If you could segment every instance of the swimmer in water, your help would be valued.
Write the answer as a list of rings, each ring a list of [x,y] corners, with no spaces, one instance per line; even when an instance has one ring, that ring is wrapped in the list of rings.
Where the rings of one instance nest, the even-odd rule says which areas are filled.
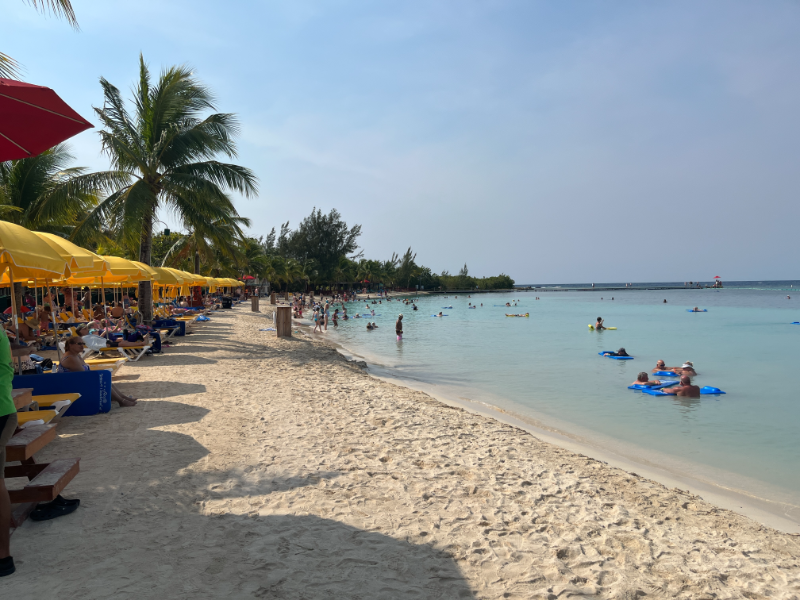
[[[697,373],[694,368],[692,362],[686,361],[681,367],[677,367],[672,369],[672,370],[681,375],[692,377],[697,376]]]
[[[379,328],[378,327],[374,321],[372,324],[372,328],[375,329]]]
[[[604,356],[613,356],[626,357],[630,355],[626,352],[625,348],[621,348],[616,352],[606,352],[605,351]]]
[[[700,398],[700,386],[692,385],[689,377],[684,375],[680,380],[680,385],[661,390],[666,394],[670,394],[682,397]]]
[[[677,373],[676,369],[681,370],[677,367],[667,367],[664,361],[659,359],[657,362],[656,367],[652,369],[653,374],[658,371],[671,371]]]
[[[701,312],[701,311],[698,307],[694,307],[693,312]]]
[[[443,315],[443,312],[440,311],[437,316],[440,317],[444,316]]]
[[[403,330],[402,323],[403,316],[402,313],[401,314],[400,313],[396,322],[396,329],[397,341],[402,341]]]
[[[595,326],[594,325],[595,330],[601,330],[606,329],[603,324],[603,320],[602,317],[598,317]]]
[[[413,309],[414,311],[418,310],[418,307],[415,305],[413,305]]]
[[[368,322],[366,326],[367,331],[368,330],[372,330],[373,329],[372,325]]]
[[[640,372],[637,378],[637,380],[630,385],[644,385],[648,386],[659,385],[662,383],[658,380],[649,380],[649,375],[645,372]]]

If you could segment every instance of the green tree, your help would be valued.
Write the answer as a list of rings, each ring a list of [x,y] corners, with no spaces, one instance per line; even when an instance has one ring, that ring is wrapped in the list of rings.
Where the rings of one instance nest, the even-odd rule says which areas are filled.
[[[415,262],[416,257],[416,253],[413,253],[410,246],[407,251],[399,261],[399,265],[397,269],[397,276],[400,281],[406,283],[405,287],[409,289],[411,280],[416,275],[418,268]]]
[[[187,66],[176,66],[163,70],[154,86],[148,67],[140,54],[139,77],[132,101],[133,113],[128,112],[119,90],[104,78],[100,80],[104,95],[104,106],[94,109],[103,126],[101,137],[103,150],[111,160],[112,169],[104,175],[114,183],[109,193],[82,223],[79,229],[97,230],[105,222],[110,222],[124,246],[138,246],[139,261],[151,265],[153,221],[160,207],[169,210],[180,219],[184,228],[191,231],[201,230],[207,223],[234,224],[239,215],[226,191],[235,191],[249,197],[257,193],[256,178],[250,170],[234,164],[220,162],[214,159],[219,153],[231,158],[237,156],[233,137],[239,132],[235,115],[222,113],[202,114],[215,109],[211,92],[197,81]],[[152,319],[150,282],[141,282],[139,286],[139,302],[145,321]]]
[[[60,144],[37,156],[0,163],[0,214],[2,218],[28,228],[65,234],[70,234],[75,225],[98,203],[98,186],[102,184],[103,178],[84,177],[85,169],[69,166],[74,159],[66,145]]]
[[[304,262],[308,259],[312,259],[316,262],[320,282],[329,283],[335,280],[334,273],[341,257],[353,253],[357,248],[357,239],[361,233],[361,225],[356,225],[349,228],[337,210],[333,209],[325,216],[319,209],[314,208],[311,214],[302,221],[297,230],[289,232],[287,223],[282,226],[277,246],[282,255]]]

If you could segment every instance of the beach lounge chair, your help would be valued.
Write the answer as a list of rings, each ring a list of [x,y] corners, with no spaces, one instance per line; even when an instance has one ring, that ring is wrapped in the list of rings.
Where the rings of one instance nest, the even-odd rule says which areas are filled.
[[[32,400],[38,404],[40,410],[50,410],[51,408],[55,410],[61,415],[69,406],[80,398],[82,394],[75,392],[77,393],[48,394],[44,395],[33,395]],[[64,402],[69,402],[69,405],[63,405]]]
[[[133,362],[137,362],[151,348],[150,344],[135,345],[137,346],[119,347],[113,348],[109,347],[96,350],[89,350],[90,353],[94,352],[103,357],[107,357],[116,353],[120,356]]]
[[[46,424],[53,420],[58,414],[56,410],[36,410],[32,411],[17,412],[18,423],[18,427],[20,427],[31,421],[42,420]]]

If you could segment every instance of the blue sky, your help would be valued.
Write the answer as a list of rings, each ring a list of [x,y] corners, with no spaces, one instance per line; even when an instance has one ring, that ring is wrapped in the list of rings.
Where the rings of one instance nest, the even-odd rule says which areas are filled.
[[[23,1],[7,0],[0,29],[0,49],[25,64],[24,80],[52,87],[83,116],[96,123],[91,107],[101,105],[100,75],[127,91],[134,81],[140,50],[155,73],[163,66],[186,62],[217,95],[219,111],[237,113],[242,124],[239,161],[260,176],[260,198],[236,201],[240,212],[253,220],[252,233],[260,236],[287,219],[296,225],[313,207],[339,209],[347,222],[363,224],[362,247],[368,257],[383,259],[412,246],[420,262],[435,270],[457,271],[466,261],[473,275],[508,273],[519,282],[707,280],[718,274],[725,279],[800,279],[796,247],[800,181],[800,6],[795,2],[667,2],[491,0],[256,2],[72,0],[82,29],[76,33],[62,21],[40,15]],[[71,141],[78,165],[105,168],[96,132],[89,131]]]

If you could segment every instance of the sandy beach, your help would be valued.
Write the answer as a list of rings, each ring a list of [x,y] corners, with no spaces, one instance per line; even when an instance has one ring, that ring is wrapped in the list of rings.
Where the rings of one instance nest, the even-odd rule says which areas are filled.
[[[222,313],[162,354],[125,366],[117,382],[124,392],[140,398],[139,406],[92,417],[64,418],[58,439],[41,452],[41,458],[81,456],[81,472],[63,494],[83,500],[77,513],[45,523],[28,522],[11,537],[18,573],[0,582],[3,598],[279,598],[283,599],[510,598],[800,598],[800,537],[773,530],[692,496],[541,441],[526,432],[487,417],[442,404],[423,393],[373,378],[323,342],[303,335],[281,340],[260,329],[272,326],[269,317],[242,307]]]

